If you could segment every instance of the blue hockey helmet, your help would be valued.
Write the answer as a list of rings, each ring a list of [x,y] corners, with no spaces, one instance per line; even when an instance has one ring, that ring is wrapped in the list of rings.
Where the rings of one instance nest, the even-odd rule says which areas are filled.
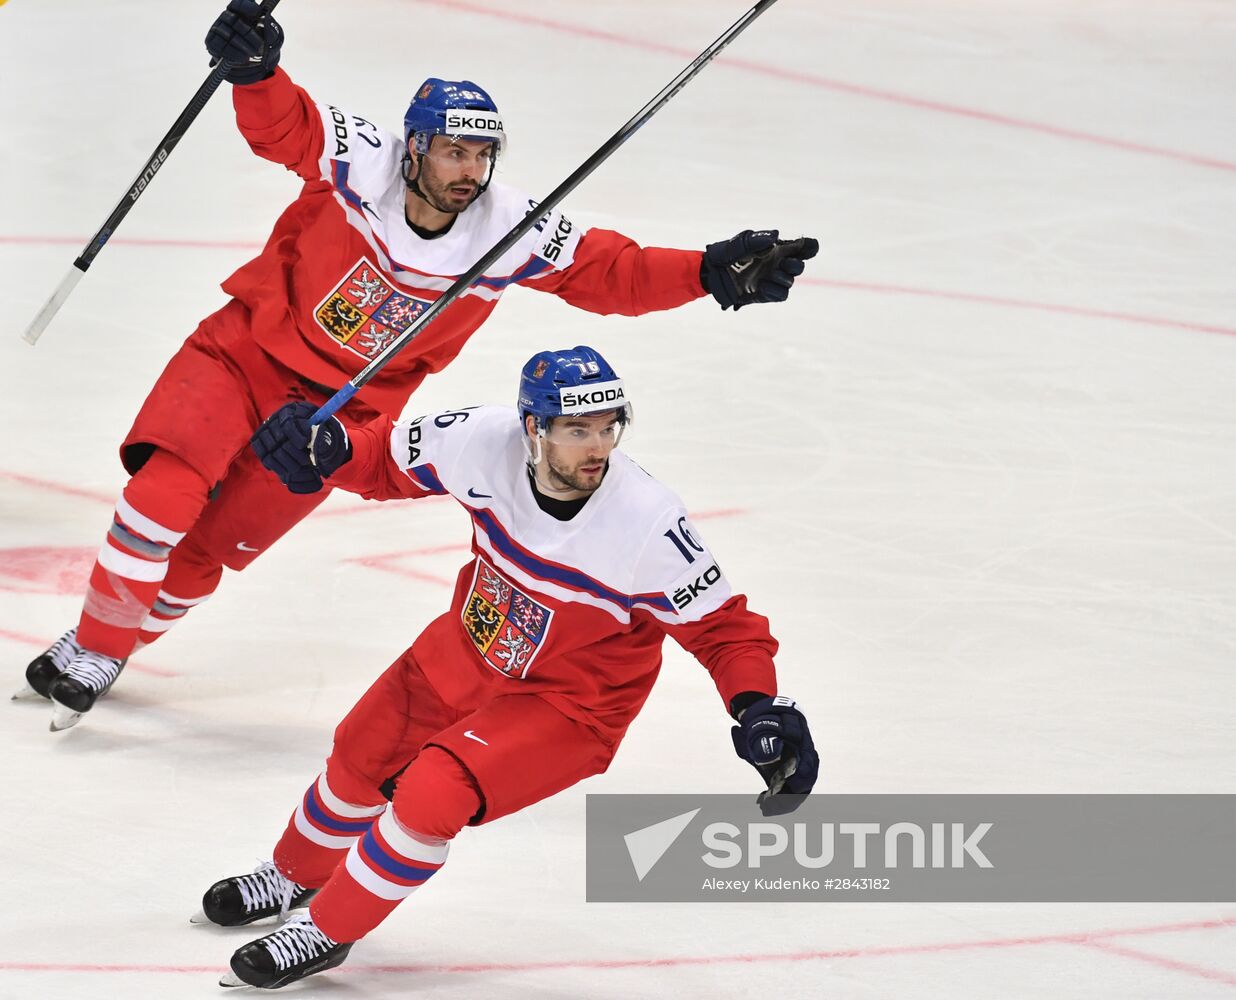
[[[488,93],[472,81],[449,81],[430,77],[420,86],[410,104],[404,118],[405,144],[411,140],[418,155],[427,154],[433,135],[443,135],[477,141],[494,143],[493,160],[505,149],[507,142],[500,113]]]
[[[522,369],[519,390],[518,407],[522,425],[530,414],[534,417],[538,435],[544,436],[553,418],[568,415],[579,415],[617,410],[618,421],[624,428],[630,425],[633,414],[623,383],[606,360],[593,348],[581,345],[570,349],[543,351],[531,357]]]

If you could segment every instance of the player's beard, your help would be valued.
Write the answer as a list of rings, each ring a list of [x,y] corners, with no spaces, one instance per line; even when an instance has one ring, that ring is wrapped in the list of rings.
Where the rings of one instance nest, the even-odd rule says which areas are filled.
[[[554,490],[563,491],[570,489],[588,493],[594,492],[602,483],[609,461],[603,458],[587,458],[580,461],[573,466],[567,466],[557,461],[548,447],[545,456],[546,473],[546,486]],[[580,471],[583,467],[601,465],[600,473],[589,475]]]
[[[456,186],[463,186],[461,182],[439,183],[425,170],[420,180],[420,188],[427,202],[437,211],[450,214],[461,212],[473,203],[479,195],[479,184],[468,182],[470,189],[467,199],[457,198],[450,189]]]

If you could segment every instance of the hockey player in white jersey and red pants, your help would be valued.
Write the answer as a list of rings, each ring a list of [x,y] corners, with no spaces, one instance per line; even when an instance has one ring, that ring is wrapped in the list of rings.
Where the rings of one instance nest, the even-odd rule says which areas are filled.
[[[241,571],[318,506],[328,493],[290,495],[264,474],[245,446],[261,418],[291,399],[322,403],[386,348],[393,339],[536,206],[523,192],[490,180],[506,145],[502,118],[488,93],[474,83],[430,78],[417,89],[407,110],[402,138],[331,105],[317,103],[279,67],[283,30],[251,0],[232,0],[206,37],[211,55],[228,63],[238,127],[257,156],[283,164],[305,181],[301,193],[279,218],[262,253],[223,282],[230,301],[198,326],[156,382],[119,450],[129,479],[91,574],[79,622],[27,666],[27,691],[53,700],[53,730],[69,727],[113,685],[134,647],[154,641],[213,593],[225,567]],[[676,308],[710,293],[725,308],[782,300],[818,245],[811,239],[778,241],[776,231],[744,232],[703,251],[641,247],[618,232],[583,228],[555,210],[440,314],[431,327],[372,379],[338,415],[348,426],[399,412],[425,377],[449,365],[513,284],[544,291],[590,312],[631,315]]]
[[[815,782],[819,763],[805,718],[792,700],[778,694],[768,622],[735,593],[674,494],[615,448],[632,417],[625,386],[597,351],[579,348],[535,355],[522,370],[518,411],[486,405],[443,412],[396,424],[386,417],[349,431],[336,419],[311,429],[312,404],[289,404],[261,425],[252,442],[258,457],[294,492],[310,494],[329,484],[377,500],[450,494],[469,512],[473,526],[472,559],[458,574],[452,606],[382,675],[338,726],[325,770],[307,790],[268,862],[251,874],[221,880],[204,894],[204,916],[231,927],[308,905],[274,933],[239,948],[223,984],[275,988],[342,963],[350,948],[444,865],[451,841],[464,826],[492,822],[605,770],[655,682],[667,634],[702,661],[733,718],[734,749],[787,794],[807,794]]]

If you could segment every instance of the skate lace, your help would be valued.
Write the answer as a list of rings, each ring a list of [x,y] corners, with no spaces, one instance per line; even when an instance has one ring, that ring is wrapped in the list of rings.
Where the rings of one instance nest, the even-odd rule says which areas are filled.
[[[280,970],[316,959],[338,944],[319,930],[308,915],[298,915],[273,934],[261,939],[260,942],[270,954]]]
[[[57,670],[64,671],[76,655],[81,652],[81,648],[75,643],[76,627],[74,627],[54,642],[45,654],[50,659]]]
[[[261,864],[252,874],[239,877],[236,882],[247,912],[277,904],[281,907],[281,915],[286,911],[293,895],[303,888],[289,880],[280,873],[272,861],[268,861]]]
[[[115,681],[122,667],[122,662],[88,650],[82,650],[65,669],[64,674],[97,691],[102,691]]]

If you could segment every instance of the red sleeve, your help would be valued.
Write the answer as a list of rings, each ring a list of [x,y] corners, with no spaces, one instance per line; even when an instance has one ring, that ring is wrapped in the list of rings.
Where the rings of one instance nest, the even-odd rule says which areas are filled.
[[[390,416],[383,415],[368,423],[346,428],[353,456],[329,477],[330,485],[372,500],[415,499],[433,495],[415,483],[393,460],[390,450],[390,440],[394,421]]]
[[[700,282],[699,273],[703,251],[642,247],[619,233],[601,229],[590,229],[579,242],[570,266],[523,283],[524,287],[554,293],[572,305],[595,313],[634,316],[678,307],[706,294]]]
[[[771,635],[767,618],[749,610],[744,595],[734,595],[725,604],[696,621],[673,625],[662,623],[666,633],[700,661],[709,671],[728,713],[731,700],[738,694],[749,690],[773,696],[778,692],[773,658],[778,648],[778,641]]]
[[[261,157],[284,165],[307,181],[320,179],[319,160],[323,151],[324,135],[321,117],[316,106],[307,93],[293,82],[283,69],[277,67],[273,76],[255,84],[233,87],[233,99],[238,126],[254,153]]]

